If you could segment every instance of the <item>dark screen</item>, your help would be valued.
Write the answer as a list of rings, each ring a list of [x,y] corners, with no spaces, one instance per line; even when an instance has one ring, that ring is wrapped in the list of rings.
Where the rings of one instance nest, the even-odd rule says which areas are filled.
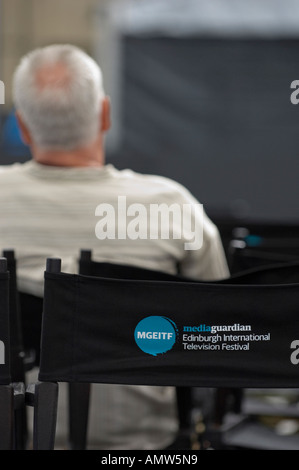
[[[299,78],[299,40],[232,39],[174,38],[162,37],[151,38],[129,36],[123,39],[123,101],[122,106],[123,141],[119,154],[114,156],[112,160],[119,168],[129,167],[137,171],[162,175],[175,179],[186,186],[204,205],[209,214],[216,218],[265,223],[297,223],[299,218],[299,162],[298,151],[299,107],[291,103],[291,82]]]

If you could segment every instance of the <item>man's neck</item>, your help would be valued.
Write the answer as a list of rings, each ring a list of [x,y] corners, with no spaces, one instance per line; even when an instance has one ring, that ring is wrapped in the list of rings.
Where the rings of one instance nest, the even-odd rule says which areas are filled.
[[[100,167],[104,165],[104,154],[102,146],[97,142],[87,147],[80,149],[68,151],[46,150],[42,150],[35,147],[32,148],[33,159],[37,162],[41,164],[50,166],[73,167]]]

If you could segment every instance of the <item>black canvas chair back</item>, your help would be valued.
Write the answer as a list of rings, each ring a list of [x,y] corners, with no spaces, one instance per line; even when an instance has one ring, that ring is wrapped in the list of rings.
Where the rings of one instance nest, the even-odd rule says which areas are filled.
[[[17,286],[16,267],[16,262],[14,250],[3,250],[2,255],[7,259],[7,269],[9,272],[9,312],[10,334],[10,345],[11,367],[11,377],[13,382],[25,382],[24,353],[22,334],[19,298]]]
[[[141,280],[110,279],[46,271],[45,276],[45,287],[41,361],[39,379],[45,381],[81,382],[211,387],[282,388],[299,386],[299,377],[293,348],[297,340],[299,324],[298,308],[299,302],[299,283],[257,284],[224,282],[218,283],[180,282]]]
[[[92,250],[81,250],[79,261],[79,273],[85,275],[101,277],[125,279],[146,280],[175,281],[183,280],[184,278],[178,275],[173,275],[159,271],[143,268],[136,266],[124,264],[118,264],[110,262],[97,262],[92,259]]]
[[[230,247],[229,252],[229,260],[230,270],[232,274],[259,267],[270,265],[274,265],[286,262],[286,263],[294,261],[299,259],[299,255],[283,253],[279,251],[268,251],[258,250],[254,248],[249,248],[246,246],[240,245],[239,242],[233,242]]]
[[[15,257],[15,253],[13,249],[5,249],[2,253],[3,257],[7,259],[7,269],[9,273],[9,320],[10,342],[10,358],[11,380],[15,384],[15,397],[19,395],[18,401],[24,400],[26,362],[26,357],[24,349],[22,332],[20,304],[19,294],[17,284],[17,262]],[[27,419],[26,407],[22,403],[15,406],[14,414],[15,428],[14,436],[16,449],[22,450],[26,448],[28,436]]]
[[[10,340],[9,317],[9,273],[7,269],[7,260],[4,258],[0,258],[0,385],[7,385],[11,383],[10,353]]]
[[[92,252],[89,250],[82,250],[79,263],[81,274],[91,275],[101,277],[124,279],[174,281],[172,282],[191,281],[183,277],[137,267],[110,263],[97,262],[92,260]],[[299,263],[291,263],[287,265],[284,263],[281,265],[269,265],[263,269],[257,268],[244,271],[240,274],[235,274],[229,279],[223,281],[219,281],[215,284],[266,284],[299,283]],[[192,428],[191,420],[192,412],[195,406],[192,387],[176,387],[177,393],[178,410],[180,425],[180,436],[184,436],[189,435]],[[241,411],[242,403],[243,391],[239,389],[226,389],[220,388],[215,392],[214,417],[216,421],[220,424],[227,411],[228,402],[235,401],[234,409]],[[86,395],[86,386],[80,385],[80,391],[84,390],[85,394],[80,397],[76,396],[77,401],[72,408],[74,411],[70,415],[79,414],[78,407],[78,400],[82,404]],[[83,423],[87,423],[86,417],[88,405],[85,408],[85,419],[78,422],[76,428],[81,430],[76,435],[81,435],[84,428]],[[79,443],[86,442],[86,429],[83,438],[79,439]],[[84,408],[82,405],[79,412],[83,413]],[[182,441],[179,437],[178,444]],[[84,447],[81,443],[79,447]]]
[[[251,284],[255,285],[262,284],[286,284],[299,283],[299,261],[294,260],[290,261],[277,262],[263,266],[256,266],[234,274],[230,278],[218,281],[211,281],[213,282],[195,280],[184,276],[170,274],[159,271],[128,265],[122,265],[113,263],[92,261],[92,252],[88,250],[82,250],[79,261],[79,270],[80,274],[105,278],[117,279],[144,280],[178,282],[194,282],[204,284]]]
[[[217,282],[219,284],[233,284],[238,285],[245,284],[249,285],[292,284],[299,283],[299,261],[290,261],[292,262],[275,263],[259,267],[248,269],[232,275],[229,279],[222,280]]]
[[[140,267],[129,265],[104,262],[99,262],[92,260],[92,250],[81,250],[79,262],[79,273],[85,275],[109,278],[144,280],[177,281],[184,279],[182,277]],[[86,443],[88,419],[90,388],[87,384],[70,384],[69,391],[69,399],[70,407],[69,411],[70,423],[70,444],[72,449],[82,449],[86,448]],[[191,425],[191,416],[193,405],[192,389],[189,387],[176,387],[177,403],[180,428],[177,442],[177,446],[183,444],[186,446],[190,445]],[[77,406],[80,402],[80,407]]]
[[[4,258],[0,258],[0,450],[11,450],[13,447],[13,433],[14,425],[13,421],[14,415],[14,391],[11,382],[10,355],[10,342],[9,319],[9,273],[7,270],[7,260]]]

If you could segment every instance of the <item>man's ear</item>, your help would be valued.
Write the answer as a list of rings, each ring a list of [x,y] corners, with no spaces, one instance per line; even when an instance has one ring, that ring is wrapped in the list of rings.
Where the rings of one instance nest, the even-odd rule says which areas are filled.
[[[31,135],[19,112],[17,110],[16,113],[15,113],[18,124],[20,131],[22,139],[26,145],[30,146],[32,144],[32,140]]]
[[[102,104],[101,123],[101,130],[102,132],[106,132],[110,129],[111,125],[111,121],[110,108],[111,110],[110,104],[110,100],[107,96],[103,99]]]

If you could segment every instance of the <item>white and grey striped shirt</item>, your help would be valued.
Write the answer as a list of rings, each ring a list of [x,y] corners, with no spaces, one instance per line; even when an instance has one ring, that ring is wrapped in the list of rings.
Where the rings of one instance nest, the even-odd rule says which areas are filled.
[[[17,164],[0,168],[0,249],[14,248],[18,262],[18,280],[20,290],[38,296],[43,296],[43,275],[46,257],[58,257],[62,259],[62,269],[66,272],[77,272],[77,261],[80,249],[91,249],[95,260],[137,265],[174,274],[178,264],[183,275],[205,280],[219,279],[228,275],[226,262],[218,232],[214,225],[204,213],[203,226],[203,246],[198,250],[184,250],[184,239],[160,239],[110,239],[100,240],[96,237],[95,228],[98,221],[95,211],[99,204],[111,204],[117,210],[118,196],[126,196],[127,206],[138,202],[146,207],[152,204],[196,204],[197,202],[187,190],[176,182],[163,177],[139,174],[129,170],[118,171],[111,164],[100,168],[75,168],[53,167],[39,164],[32,160],[24,164]]]
[[[77,261],[80,249],[92,249],[94,260],[131,264],[175,274],[178,264],[183,275],[205,280],[220,279],[228,276],[227,264],[217,229],[205,214],[200,222],[203,226],[203,243],[201,249],[188,251],[184,249],[184,238],[154,239],[97,239],[95,231],[97,222],[96,209],[100,204],[109,204],[116,208],[119,196],[126,196],[127,206],[138,203],[147,207],[151,204],[198,204],[184,187],[166,178],[155,176],[138,174],[130,170],[119,171],[109,164],[101,168],[68,168],[45,166],[32,161],[0,168],[0,249],[14,248],[17,259],[19,290],[38,296],[43,296],[43,275],[47,257],[58,257],[62,259],[62,271],[77,273]],[[109,450],[118,449],[163,449],[173,441],[177,428],[177,423],[174,388],[168,387],[136,387],[99,384],[93,387],[93,410],[90,414],[90,438],[95,447]]]

